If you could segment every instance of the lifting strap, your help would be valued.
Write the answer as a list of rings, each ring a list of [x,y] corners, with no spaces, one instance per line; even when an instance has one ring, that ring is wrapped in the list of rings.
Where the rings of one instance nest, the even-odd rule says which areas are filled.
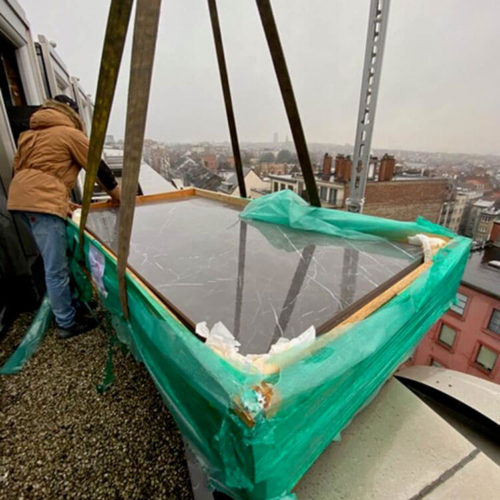
[[[80,245],[80,254],[83,255],[83,233],[85,226],[101,157],[118,75],[122,57],[132,6],[134,0],[113,0],[110,7],[102,55],[92,125],[85,179],[79,237]]]
[[[129,84],[122,179],[121,200],[119,214],[118,247],[117,271],[122,311],[127,320],[129,316],[125,275],[129,251],[139,173],[141,162],[146,120],[159,19],[161,0],[138,0],[136,10]]]
[[[321,206],[314,175],[302,126],[290,78],[286,63],[277,28],[269,0],[256,0],[261,20],[269,48],[285,107],[298,158],[301,168],[310,204],[314,206]]]
[[[218,64],[225,105],[232,147],[233,154],[239,189],[240,197],[247,198],[246,188],[244,178],[240,151],[236,126],[229,83],[221,33],[216,4],[216,0],[208,0],[208,4]]]

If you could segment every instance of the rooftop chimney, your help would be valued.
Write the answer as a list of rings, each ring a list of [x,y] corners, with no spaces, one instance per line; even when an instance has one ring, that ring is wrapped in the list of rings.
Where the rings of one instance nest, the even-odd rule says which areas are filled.
[[[335,161],[335,180],[338,182],[349,182],[351,177],[351,173],[352,161],[350,156],[345,156],[341,154],[337,154]]]
[[[325,153],[323,161],[322,178],[322,180],[328,181],[329,180],[331,175],[332,161],[332,156],[327,153]]]
[[[391,181],[393,177],[395,168],[395,160],[394,156],[385,154],[382,159],[380,163],[379,175],[378,180],[381,181]]]

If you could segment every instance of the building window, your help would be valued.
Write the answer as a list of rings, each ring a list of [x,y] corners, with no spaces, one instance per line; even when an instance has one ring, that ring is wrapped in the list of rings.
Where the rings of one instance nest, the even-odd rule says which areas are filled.
[[[293,191],[294,190],[293,185],[289,185],[288,188],[288,189]]]
[[[477,353],[475,363],[479,365],[483,368],[488,371],[492,371],[495,365],[498,355],[497,353],[483,345],[481,345]]]
[[[448,347],[452,347],[454,343],[456,336],[457,332],[454,329],[447,325],[443,323],[440,330],[438,338],[438,341],[442,344]]]
[[[279,184],[276,182],[274,182],[273,185],[273,191],[276,192],[279,190]]]
[[[7,39],[0,35],[0,91],[8,111],[10,107],[25,106],[26,102],[20,73],[17,62],[16,51],[16,47],[12,44]]]
[[[337,195],[337,190],[332,188],[330,190],[329,196],[329,200],[328,200],[330,204],[336,205]]]
[[[327,201],[327,194],[328,188],[325,186],[320,186],[320,197],[322,200]]]
[[[462,316],[464,312],[467,302],[468,297],[465,295],[459,292],[458,291],[456,295],[457,303],[450,306],[450,310]]]
[[[439,367],[443,367],[443,365],[438,361],[434,358],[431,358],[430,366]]]
[[[282,183],[280,186],[280,190],[284,190],[286,189],[286,185]]]
[[[500,310],[498,309],[494,309],[491,316],[488,326],[488,329],[493,332],[497,334],[500,334]]]

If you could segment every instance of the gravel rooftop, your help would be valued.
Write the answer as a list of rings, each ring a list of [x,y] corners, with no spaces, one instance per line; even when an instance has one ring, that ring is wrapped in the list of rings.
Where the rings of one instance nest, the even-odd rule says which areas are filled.
[[[191,489],[182,441],[173,419],[166,409],[144,366],[136,362],[132,356],[118,351],[114,357],[115,381],[106,393],[100,395],[96,389],[103,379],[108,350],[108,340],[105,331],[98,328],[82,336],[63,341],[57,339],[54,329],[49,330],[40,348],[18,375],[0,376],[0,499],[25,498],[138,498],[187,499],[192,497]],[[23,314],[14,324],[4,338],[0,339],[0,362],[5,359],[22,337],[31,317]]]

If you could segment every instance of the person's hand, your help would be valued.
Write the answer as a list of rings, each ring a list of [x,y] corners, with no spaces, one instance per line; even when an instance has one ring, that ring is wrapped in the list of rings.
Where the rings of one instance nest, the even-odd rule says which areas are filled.
[[[119,204],[121,199],[121,193],[120,186],[117,185],[115,188],[108,193],[111,197],[111,202],[114,204]]]
[[[82,207],[81,206],[81,205],[75,203],[71,201],[69,201],[68,214],[70,217],[74,211],[75,210]]]

